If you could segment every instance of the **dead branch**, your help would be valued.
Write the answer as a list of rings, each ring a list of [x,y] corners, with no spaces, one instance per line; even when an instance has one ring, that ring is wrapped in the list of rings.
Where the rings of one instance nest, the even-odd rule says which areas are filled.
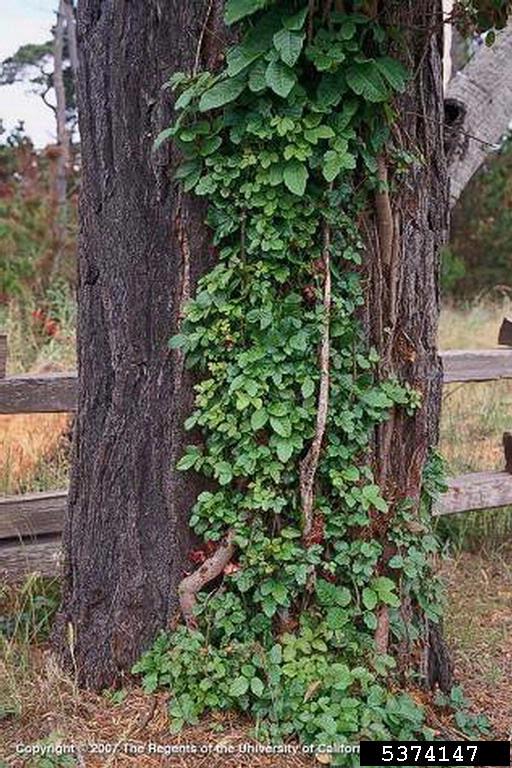
[[[323,306],[324,312],[322,337],[319,357],[320,379],[315,434],[308,452],[300,464],[300,489],[302,512],[302,530],[304,540],[308,537],[311,531],[313,519],[314,486],[322,444],[326,427],[328,413],[330,377],[330,326],[331,304],[331,285],[330,252],[331,236],[329,224],[324,220],[323,227],[323,258],[324,280]]]
[[[190,629],[196,628],[197,623],[194,611],[196,604],[196,595],[203,587],[221,574],[233,556],[234,550],[234,531],[230,528],[225,539],[219,545],[215,551],[196,571],[182,579],[178,588],[180,608],[186,625]]]

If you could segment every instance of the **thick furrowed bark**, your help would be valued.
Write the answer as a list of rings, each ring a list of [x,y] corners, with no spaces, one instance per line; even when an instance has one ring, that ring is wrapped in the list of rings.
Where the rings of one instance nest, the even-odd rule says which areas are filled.
[[[172,470],[184,444],[183,421],[192,404],[192,383],[178,353],[168,351],[167,340],[176,331],[187,280],[193,285],[209,262],[202,209],[184,198],[177,210],[177,192],[170,178],[176,161],[166,148],[153,155],[152,140],[172,120],[168,91],[162,93],[161,86],[175,70],[192,70],[197,57],[208,66],[223,42],[219,35],[202,35],[203,48],[197,51],[207,5],[201,0],[125,4],[117,0],[82,0],[77,17],[80,77],[79,100],[83,169],[79,255],[79,389],[73,467],[64,540],[65,559],[63,600],[53,640],[63,659],[75,665],[79,683],[96,688],[115,685],[177,608],[177,591],[188,546],[186,516],[198,492],[189,479]],[[188,266],[183,242],[194,256]]]
[[[436,348],[439,301],[438,277],[439,252],[447,234],[448,189],[442,130],[443,124],[442,39],[429,31],[442,16],[441,0],[409,0],[394,6],[388,13],[389,22],[405,30],[410,58],[406,65],[417,75],[398,103],[395,140],[419,159],[395,185],[390,178],[392,215],[380,197],[369,247],[369,282],[366,324],[371,342],[381,351],[382,377],[393,375],[422,392],[422,405],[411,418],[398,410],[377,432],[375,443],[375,466],[377,476],[386,496],[392,503],[405,498],[419,499],[423,469],[429,448],[437,443],[442,381],[442,371]],[[389,517],[375,515],[375,533],[385,540]],[[379,625],[378,640],[382,648],[387,644],[387,620],[384,615]],[[386,175],[381,166],[380,176]]]

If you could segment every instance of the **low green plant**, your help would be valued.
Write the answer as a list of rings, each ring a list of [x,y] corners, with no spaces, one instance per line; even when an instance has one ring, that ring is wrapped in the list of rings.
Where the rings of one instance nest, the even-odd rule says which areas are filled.
[[[461,686],[454,686],[448,694],[437,692],[435,702],[437,706],[450,710],[453,714],[457,726],[466,734],[471,738],[481,738],[489,735],[490,727],[488,720],[484,715],[476,715],[470,711],[470,704],[465,695]]]
[[[4,642],[13,639],[24,644],[37,643],[47,639],[51,629],[53,618],[58,608],[60,597],[60,584],[58,579],[47,579],[32,573],[20,587],[8,586],[2,587],[0,594],[0,636]]]

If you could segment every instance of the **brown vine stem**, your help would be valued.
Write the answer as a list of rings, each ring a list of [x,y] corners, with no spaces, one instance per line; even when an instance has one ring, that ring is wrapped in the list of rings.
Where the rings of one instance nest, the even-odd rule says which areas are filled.
[[[376,649],[379,654],[387,654],[389,641],[390,622],[389,621],[389,610],[388,606],[381,606],[377,615],[377,629],[376,627],[374,638]]]
[[[206,11],[204,20],[197,45],[193,71],[194,78],[197,74],[199,69],[202,49],[205,35],[214,3],[214,0],[210,0]]]
[[[234,540],[234,530],[230,529],[225,538],[214,552],[196,571],[182,579],[178,588],[180,608],[186,625],[190,630],[198,627],[194,611],[197,600],[197,593],[208,583],[219,576],[232,558],[235,549]]]
[[[316,8],[316,4],[315,0],[309,0],[308,7],[308,18],[307,39],[310,44],[313,38],[314,30],[314,17]]]
[[[314,487],[318,464],[327,421],[329,402],[330,370],[330,340],[331,288],[330,251],[331,239],[331,233],[329,224],[324,219],[323,226],[323,253],[322,257],[324,274],[323,309],[324,313],[322,337],[319,357],[320,377],[320,385],[318,399],[315,434],[310,447],[305,457],[300,463],[300,477],[299,481],[302,511],[302,524],[303,540],[308,537],[312,529],[314,494]]]
[[[393,246],[394,226],[388,186],[388,174],[386,162],[383,156],[379,155],[377,159],[377,170],[379,186],[375,194],[375,201],[379,239],[380,253],[382,263],[389,267],[391,262]]]

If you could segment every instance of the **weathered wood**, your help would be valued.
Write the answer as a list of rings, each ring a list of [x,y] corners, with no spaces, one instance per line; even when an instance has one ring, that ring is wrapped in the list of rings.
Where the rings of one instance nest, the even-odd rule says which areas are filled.
[[[32,536],[51,533],[60,533],[62,529],[67,497],[67,490],[58,490],[60,491],[34,493],[23,495],[0,498],[0,539]]]
[[[16,581],[22,579],[31,572],[36,572],[44,576],[53,577],[58,575],[60,566],[61,536],[54,536],[40,541],[31,542],[9,543],[0,544],[0,579],[4,581]]]
[[[73,412],[76,408],[77,378],[75,372],[65,373],[37,374],[14,376],[0,379],[0,414],[8,414],[42,412]]]
[[[512,432],[505,432],[503,435],[503,442],[505,461],[505,471],[512,474]]]
[[[512,475],[503,471],[484,472],[467,474],[448,480],[448,490],[433,510],[433,514],[437,516],[477,510],[496,508],[512,505]]]
[[[441,353],[444,371],[444,383],[479,381],[487,381],[497,379],[512,378],[512,349],[492,349],[488,350],[449,350]]]
[[[7,355],[8,351],[7,342],[7,335],[4,333],[0,333],[0,379],[4,379],[6,375]]]
[[[512,346],[512,318],[507,317],[503,319],[501,327],[499,332],[498,343],[504,345],[508,346]]]

